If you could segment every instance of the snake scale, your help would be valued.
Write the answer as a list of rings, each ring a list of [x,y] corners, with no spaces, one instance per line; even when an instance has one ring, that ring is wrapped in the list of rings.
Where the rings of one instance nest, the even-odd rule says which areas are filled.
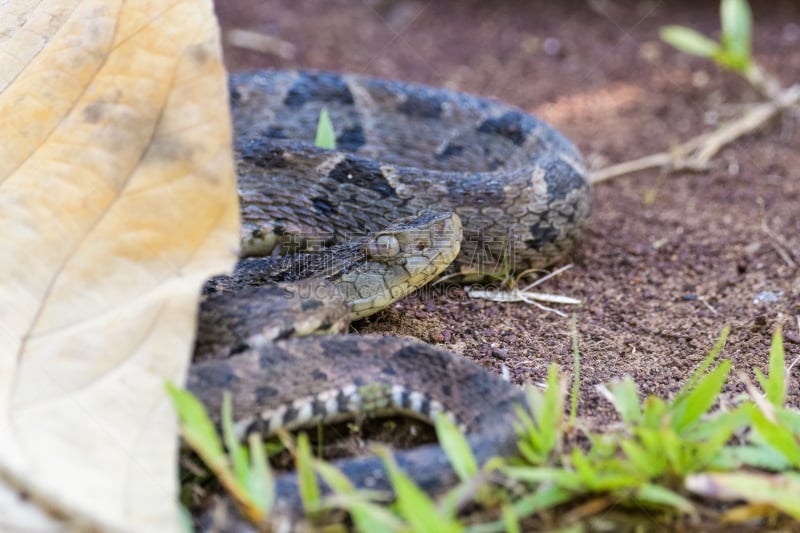
[[[388,337],[343,335],[350,320],[371,314],[429,281],[448,267],[464,273],[543,267],[567,252],[588,215],[590,192],[583,160],[573,145],[551,126],[513,107],[479,97],[408,83],[315,71],[258,71],[230,75],[230,93],[242,220],[242,258],[233,275],[214,278],[206,284],[200,311],[198,339],[187,385],[213,414],[219,414],[223,391],[232,391],[237,430],[243,435],[256,430],[267,433],[337,419],[352,412],[404,412],[427,418],[444,412],[468,432],[470,445],[479,461],[515,450],[512,422],[522,396],[518,389],[468,360],[419,342]],[[436,444],[397,452],[396,460],[425,490],[435,493],[457,481],[442,451]],[[372,456],[336,462],[356,486],[390,490],[381,462]],[[278,478],[276,513],[296,519],[300,509],[296,476],[285,475]],[[322,150],[313,144],[321,108],[327,108],[336,132],[337,150]],[[302,336],[323,331],[333,335]]]

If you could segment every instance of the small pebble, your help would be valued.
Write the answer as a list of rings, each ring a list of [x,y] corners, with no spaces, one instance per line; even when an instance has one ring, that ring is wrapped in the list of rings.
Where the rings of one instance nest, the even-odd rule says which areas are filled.
[[[501,349],[497,348],[493,348],[491,351],[491,355],[496,358],[502,360],[506,360],[509,356],[506,350]]]
[[[562,50],[562,45],[559,39],[553,37],[549,37],[544,40],[542,48],[546,55],[551,56],[556,56],[560,54]]]
[[[752,304],[756,305],[764,303],[773,303],[778,301],[783,294],[783,291],[760,291],[754,298]]]

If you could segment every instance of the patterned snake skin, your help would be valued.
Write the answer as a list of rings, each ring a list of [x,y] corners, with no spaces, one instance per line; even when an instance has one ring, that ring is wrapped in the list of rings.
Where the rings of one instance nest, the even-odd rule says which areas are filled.
[[[267,71],[232,75],[230,85],[243,224],[242,256],[292,253],[320,249],[369,257],[370,250],[395,246],[384,235],[400,217],[402,230],[415,229],[417,241],[399,255],[422,249],[423,259],[410,260],[402,269],[410,278],[396,277],[404,288],[365,304],[354,303],[365,296],[341,289],[341,273],[348,269],[333,260],[307,274],[285,276],[287,259],[243,259],[233,277],[212,280],[206,285],[194,364],[187,385],[217,415],[224,390],[232,390],[238,430],[266,432],[339,419],[344,413],[404,411],[428,418],[442,411],[462,426],[479,461],[514,451],[514,408],[523,398],[518,389],[470,361],[421,343],[388,337],[341,335],[289,338],[323,330],[332,333],[345,332],[348,320],[373,313],[439,274],[461,249],[454,263],[460,271],[470,273],[546,266],[568,250],[588,215],[590,192],[582,159],[573,145],[554,129],[515,108],[473,96],[406,83],[328,73]],[[440,447],[432,445],[395,453],[399,464],[427,491],[438,492],[457,481]],[[391,490],[380,461],[372,456],[336,463],[357,486]],[[280,476],[275,516],[294,521],[301,511],[294,475]],[[338,152],[318,149],[312,144],[321,107],[329,110],[336,132]],[[231,530],[245,527],[240,521],[222,525],[207,517],[205,528]],[[431,260],[433,248],[442,250],[443,255]],[[427,261],[435,261],[436,268],[423,268]],[[427,208],[447,215],[431,215]]]

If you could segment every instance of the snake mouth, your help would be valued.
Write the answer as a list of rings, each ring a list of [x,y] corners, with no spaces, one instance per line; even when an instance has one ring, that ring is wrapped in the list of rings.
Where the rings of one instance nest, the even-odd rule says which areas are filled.
[[[344,273],[334,282],[351,305],[350,317],[352,321],[373,314],[423,286],[443,272],[456,258],[460,250],[462,235],[461,221],[454,212],[440,213],[428,210],[414,217],[409,217],[397,220],[384,230],[374,234],[364,246],[365,260]],[[381,253],[388,248],[392,253]]]

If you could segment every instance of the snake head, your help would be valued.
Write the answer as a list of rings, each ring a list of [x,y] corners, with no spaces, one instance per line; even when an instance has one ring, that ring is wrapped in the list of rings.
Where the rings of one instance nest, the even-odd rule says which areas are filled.
[[[366,261],[340,278],[337,283],[348,295],[347,299],[351,302],[351,318],[361,318],[374,313],[423,286],[444,271],[460,252],[462,233],[460,218],[455,213],[426,210],[416,216],[399,219],[383,230],[373,234],[366,240],[363,250]]]

